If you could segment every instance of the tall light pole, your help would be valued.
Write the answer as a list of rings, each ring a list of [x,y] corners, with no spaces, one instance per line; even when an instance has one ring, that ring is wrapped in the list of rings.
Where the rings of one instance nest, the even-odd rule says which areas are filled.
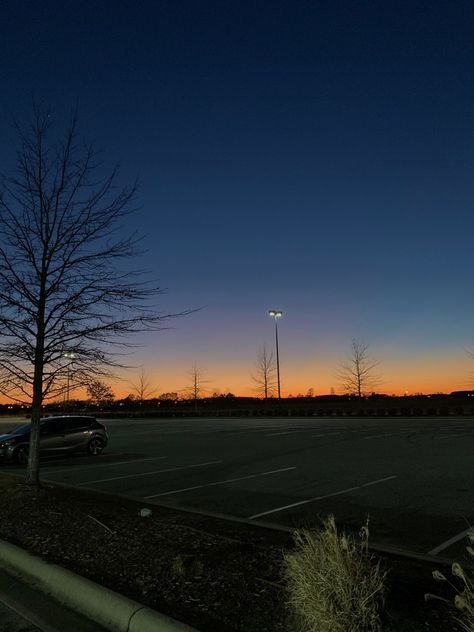
[[[62,356],[72,361],[67,365],[67,392],[66,399],[67,405],[69,408],[69,403],[70,381],[70,364],[72,364],[76,355],[73,351],[69,351],[62,354],[64,355]]]
[[[281,393],[280,390],[280,374],[279,357],[278,334],[278,328],[277,324],[278,320],[283,314],[283,312],[279,310],[269,310],[268,314],[275,319],[275,330],[276,348],[277,370],[278,395],[278,400],[280,400]]]

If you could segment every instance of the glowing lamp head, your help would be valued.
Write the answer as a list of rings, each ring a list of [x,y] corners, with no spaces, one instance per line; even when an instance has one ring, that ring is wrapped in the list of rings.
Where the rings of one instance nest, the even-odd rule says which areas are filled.
[[[71,351],[69,352],[65,352],[63,355],[63,357],[70,359],[74,359],[76,356],[77,355],[73,352]]]
[[[278,310],[269,310],[268,314],[272,317],[276,318],[274,319],[281,317],[283,313],[282,311]]]

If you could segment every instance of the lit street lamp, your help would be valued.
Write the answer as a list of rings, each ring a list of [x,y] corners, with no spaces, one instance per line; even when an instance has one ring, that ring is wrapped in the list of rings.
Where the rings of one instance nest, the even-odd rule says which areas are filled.
[[[73,362],[76,355],[74,352],[70,351],[63,353],[63,357],[64,357],[71,360],[71,361],[67,366],[67,384],[66,399],[67,405],[69,408],[69,403],[70,381],[70,366]]]
[[[269,315],[274,318],[275,322],[275,330],[276,348],[277,370],[278,395],[278,400],[280,400],[281,393],[280,392],[280,374],[279,357],[278,334],[278,328],[277,324],[278,320],[283,314],[283,312],[279,310],[269,310]]]

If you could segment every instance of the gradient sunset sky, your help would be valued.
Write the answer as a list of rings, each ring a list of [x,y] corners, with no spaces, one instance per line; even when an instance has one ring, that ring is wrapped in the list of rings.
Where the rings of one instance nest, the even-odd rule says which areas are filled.
[[[0,5],[1,88],[0,93],[0,171],[10,173],[14,165],[11,120],[28,121],[33,97],[50,105],[54,121],[62,125],[77,102],[81,135],[104,149],[110,166],[119,159],[123,183],[141,177],[140,209],[129,227],[142,230],[148,251],[141,262],[168,292],[159,301],[164,313],[202,307],[198,313],[170,322],[173,329],[141,337],[142,346],[129,361],[148,370],[159,392],[184,389],[190,380],[186,373],[195,362],[205,371],[209,389],[252,394],[251,374],[260,347],[274,345],[274,324],[266,313],[273,307],[285,312],[279,324],[282,394],[338,391],[337,369],[355,336],[368,342],[384,379],[380,390],[387,393],[452,391],[473,387],[474,362],[465,351],[474,346],[473,241],[474,217],[474,5],[471,1],[239,0],[108,0],[66,1],[4,0]],[[115,388],[119,395],[131,391],[125,382]]]

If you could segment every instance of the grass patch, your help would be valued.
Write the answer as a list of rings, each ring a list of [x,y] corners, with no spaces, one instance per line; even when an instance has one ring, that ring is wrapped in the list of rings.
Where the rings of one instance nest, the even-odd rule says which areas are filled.
[[[454,605],[459,616],[453,615],[454,621],[458,623],[461,629],[465,632],[474,632],[474,574],[465,572],[459,563],[456,562],[451,565],[451,572],[454,577],[457,578],[458,586],[452,583],[444,574],[437,570],[432,572],[433,578],[437,581],[445,582],[451,586],[456,593],[452,602],[445,598],[429,593],[425,594],[425,600],[436,599]],[[467,538],[470,544],[465,548],[470,556],[474,561],[474,534],[470,533]]]
[[[284,554],[284,571],[293,626],[305,632],[379,632],[381,628],[381,615],[384,605],[386,572],[368,551],[368,523],[360,531],[360,542],[343,532],[339,533],[333,516],[329,516],[324,522],[322,531],[296,530],[294,537],[297,550]]]

